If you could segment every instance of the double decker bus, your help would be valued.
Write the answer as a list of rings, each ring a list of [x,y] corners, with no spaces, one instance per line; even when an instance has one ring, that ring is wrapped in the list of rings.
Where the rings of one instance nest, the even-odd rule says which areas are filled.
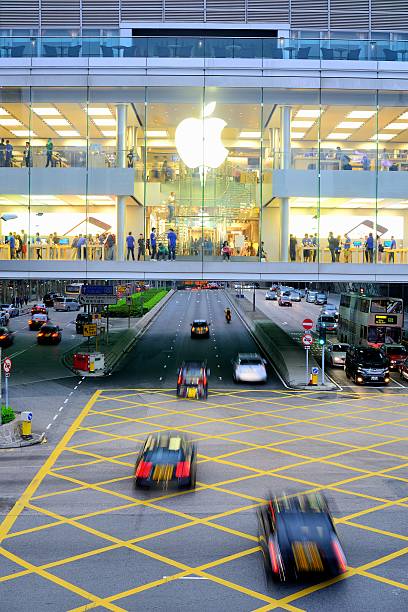
[[[78,297],[81,292],[81,289],[83,285],[83,283],[70,283],[65,286],[65,295],[71,297]]]
[[[350,293],[341,294],[337,335],[340,342],[364,346],[378,347],[382,344],[400,343],[402,339],[403,323],[403,299],[388,297],[369,297],[362,295]]]

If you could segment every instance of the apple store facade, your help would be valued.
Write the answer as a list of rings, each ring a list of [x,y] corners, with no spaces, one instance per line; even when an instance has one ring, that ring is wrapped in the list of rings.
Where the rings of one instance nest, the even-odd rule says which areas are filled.
[[[189,273],[190,262],[209,266],[219,278],[230,262],[236,278],[241,270],[267,276],[292,273],[310,278],[331,277],[340,270],[345,279],[358,269],[370,275],[380,268],[388,276],[408,262],[408,81],[401,72],[394,78],[364,69],[364,62],[340,62],[342,67],[306,67],[307,62],[272,60],[268,71],[256,67],[254,61],[222,62],[209,74],[173,58],[165,67],[161,61],[150,72],[133,66],[132,60],[115,59],[72,70],[75,60],[66,60],[61,74],[56,75],[57,60],[49,60],[40,72],[7,72],[3,64],[4,85],[0,91],[0,268],[14,271],[59,270],[97,270],[124,269],[148,275],[161,260],[168,260],[169,230],[175,232],[177,274]],[[133,260],[129,231],[136,241]]]

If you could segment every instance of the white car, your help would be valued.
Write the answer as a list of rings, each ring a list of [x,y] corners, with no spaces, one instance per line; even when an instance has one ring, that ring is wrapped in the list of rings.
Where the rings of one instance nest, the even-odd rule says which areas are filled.
[[[328,363],[332,367],[344,367],[346,358],[346,353],[350,345],[346,343],[328,343],[325,347],[325,357]]]
[[[12,304],[0,304],[0,309],[8,314],[10,319],[11,318],[19,315],[19,309]]]
[[[292,291],[289,295],[290,300],[293,302],[301,302],[301,298],[300,294],[296,291]]]
[[[63,298],[62,300],[55,302],[55,303],[54,307],[56,311],[76,311],[80,310],[80,306],[79,301],[73,298]]]
[[[264,383],[267,381],[266,360],[256,353],[239,353],[232,362],[233,366],[233,378],[234,382],[259,382]]]

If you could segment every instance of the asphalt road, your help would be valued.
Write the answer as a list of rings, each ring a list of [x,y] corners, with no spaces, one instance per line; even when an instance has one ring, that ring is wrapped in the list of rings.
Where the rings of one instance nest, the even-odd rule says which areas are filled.
[[[332,609],[374,612],[408,608],[406,568],[408,538],[405,529],[408,504],[407,481],[407,424],[408,390],[392,387],[379,394],[349,390],[331,393],[287,391],[271,373],[267,387],[232,385],[230,360],[236,352],[256,350],[252,339],[235,316],[230,326],[223,321],[224,295],[214,292],[177,292],[126,360],[122,371],[103,381],[70,381],[77,387],[49,431],[51,456],[45,462],[47,445],[18,456],[21,463],[42,465],[12,513],[1,489],[0,500],[5,518],[0,531],[0,607],[8,612],[56,610],[106,610],[208,611],[297,610],[324,611]],[[268,492],[321,490],[328,496],[348,560],[349,570],[340,580],[310,582],[271,587],[266,584],[257,540],[255,510]],[[148,432],[175,429],[185,432],[198,444],[197,491],[181,492],[164,488],[148,491],[134,491],[132,479],[133,465],[141,444]],[[212,372],[208,401],[179,400],[175,396],[176,369],[182,359],[207,359]],[[202,316],[212,322],[210,340],[190,340],[190,322]],[[0,481],[10,491],[17,461],[13,453],[0,456],[7,459],[8,471],[0,471]],[[45,387],[62,383],[54,380]]]

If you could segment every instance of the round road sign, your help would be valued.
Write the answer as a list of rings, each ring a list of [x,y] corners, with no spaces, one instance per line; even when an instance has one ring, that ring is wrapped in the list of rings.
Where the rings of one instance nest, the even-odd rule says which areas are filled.
[[[313,323],[312,319],[307,318],[303,320],[302,325],[305,330],[309,330],[312,329],[314,324]]]
[[[304,346],[311,346],[313,343],[313,338],[311,334],[304,334],[302,338],[302,342]]]
[[[9,373],[10,372],[12,367],[12,363],[11,359],[7,357],[6,359],[5,357],[3,364],[3,368],[5,373]]]

